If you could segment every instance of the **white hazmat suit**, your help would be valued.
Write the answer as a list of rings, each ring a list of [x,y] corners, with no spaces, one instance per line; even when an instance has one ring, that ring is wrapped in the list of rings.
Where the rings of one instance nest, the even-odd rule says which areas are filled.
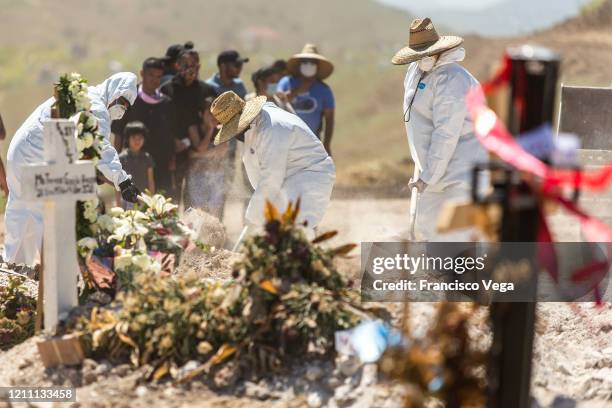
[[[439,213],[445,203],[452,200],[466,200],[470,198],[472,169],[475,163],[485,163],[488,159],[488,155],[475,136],[472,121],[466,103],[466,95],[472,88],[480,86],[478,81],[457,62],[464,60],[465,54],[464,48],[456,48],[442,53],[431,71],[424,73],[415,62],[409,65],[405,81],[404,109],[407,135],[413,160],[421,167],[420,177],[427,185],[425,191],[419,194],[415,231],[418,239],[431,241],[436,239],[436,228]],[[411,100],[412,106],[408,113]]]
[[[321,221],[329,203],[335,179],[335,166],[332,159],[327,153],[321,142],[300,118],[269,102],[264,104],[261,112],[245,133],[243,160],[249,180],[255,190],[246,211],[245,220],[248,226],[255,228],[264,225],[264,206],[267,198],[281,211],[285,209],[289,201],[295,201],[301,197],[301,207],[297,222],[306,221],[308,226],[307,235],[313,235],[313,230]]]
[[[42,162],[44,157],[43,122],[50,118],[50,111],[55,99],[50,98],[38,107],[25,121],[12,138],[7,155],[7,179],[9,194],[5,215],[5,245],[4,258],[6,262],[33,264],[40,251],[43,230],[42,203],[33,203],[22,200],[22,191],[20,165]],[[99,131],[104,137],[100,159],[97,166],[101,173],[119,189],[119,184],[129,178],[128,174],[123,170],[116,151],[109,141],[111,121],[107,106],[122,96],[133,105],[137,94],[137,77],[132,73],[125,72],[112,75],[102,83],[88,88],[88,94],[91,104],[91,112],[97,118]]]

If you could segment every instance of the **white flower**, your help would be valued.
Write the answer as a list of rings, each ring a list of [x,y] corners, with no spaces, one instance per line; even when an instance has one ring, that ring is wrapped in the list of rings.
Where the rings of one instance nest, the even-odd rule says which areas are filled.
[[[81,256],[85,257],[98,247],[98,244],[96,239],[91,237],[86,237],[77,241],[77,245],[79,253]]]
[[[129,210],[125,212],[126,216],[132,219],[137,222],[145,221],[149,221],[149,217],[144,213],[140,211],[136,210]]]
[[[114,239],[118,241],[122,241],[129,237],[139,237],[144,236],[148,232],[148,228],[132,220],[128,219],[115,219],[115,227],[113,235],[109,236],[108,240],[109,242]]]
[[[80,111],[85,110],[89,110],[91,106],[91,105],[90,101],[85,91],[80,91],[74,96],[75,100],[76,109]]]
[[[133,256],[131,261],[134,265],[138,267],[143,271],[144,271],[148,270],[151,265],[151,259],[148,255],[144,254],[138,254],[140,255]]]
[[[122,253],[117,256],[114,257],[114,267],[115,269],[120,271],[125,270],[130,266],[132,265],[132,261],[133,257],[132,256],[131,251],[127,250],[126,251],[122,251]]]
[[[94,142],[94,138],[92,134],[89,132],[87,132],[82,135],[83,142],[87,149],[88,148],[92,146]]]
[[[139,197],[145,203],[148,208],[152,210],[155,215],[161,216],[166,214],[179,207],[175,204],[171,203],[171,199],[166,199],[162,194],[157,194],[150,196],[142,193]]]
[[[124,213],[125,212],[123,208],[119,207],[112,207],[108,212],[109,215],[113,217],[121,217]]]
[[[152,262],[149,268],[149,271],[156,273],[159,273],[161,270],[161,264],[157,262]]]
[[[87,118],[85,123],[88,128],[95,128],[97,124],[97,121],[95,117],[91,114],[87,114]]]
[[[116,226],[115,220],[110,216],[106,214],[102,214],[104,215],[99,216],[97,220],[97,223],[101,230],[104,230],[109,232],[113,232]]]
[[[89,221],[92,223],[95,223],[98,217],[98,213],[97,209],[99,202],[97,198],[93,200],[85,201],[84,206],[84,217]]]

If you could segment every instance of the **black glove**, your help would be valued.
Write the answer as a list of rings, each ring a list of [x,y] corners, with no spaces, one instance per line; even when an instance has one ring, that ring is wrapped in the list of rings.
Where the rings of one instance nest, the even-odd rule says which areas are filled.
[[[137,202],[138,198],[137,198],[140,192],[133,182],[131,178],[130,178],[119,184],[119,186],[123,200],[128,202],[135,203]]]

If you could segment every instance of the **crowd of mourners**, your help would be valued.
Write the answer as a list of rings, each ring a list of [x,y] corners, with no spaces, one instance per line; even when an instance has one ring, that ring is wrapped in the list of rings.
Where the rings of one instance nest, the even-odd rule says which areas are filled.
[[[139,78],[132,72],[115,73],[98,85],[89,87],[86,92],[101,135],[101,157],[95,164],[103,178],[115,187],[119,204],[127,207],[138,203],[141,191],[162,192],[171,196],[185,208],[199,208],[222,220],[230,188],[239,185],[248,204],[244,213],[243,228],[235,248],[248,237],[261,232],[265,224],[264,210],[268,201],[280,209],[300,199],[300,210],[296,222],[302,226],[306,236],[314,238],[330,202],[337,172],[330,149],[334,128],[334,95],[324,80],[332,74],[335,66],[310,43],[286,61],[280,60],[256,70],[251,77],[253,89],[250,93],[240,76],[249,59],[232,50],[221,51],[217,57],[217,71],[202,81],[200,57],[192,42],[170,46],[163,57],[150,57],[143,62]],[[437,218],[444,204],[455,200],[464,202],[471,197],[473,165],[487,162],[488,155],[476,136],[465,97],[479,87],[479,83],[461,64],[466,54],[461,36],[439,36],[430,18],[414,20],[411,25],[408,43],[391,58],[393,64],[407,66],[404,84],[404,120],[410,153],[415,164],[413,176],[408,186],[417,205],[411,213],[410,230],[415,239],[427,241],[437,239]],[[21,166],[43,162],[44,158],[44,125],[51,118],[55,99],[49,98],[34,110],[12,137],[7,155],[5,183],[0,179],[0,189],[9,190],[5,218],[4,259],[10,262],[33,264],[40,252],[43,232],[42,203],[29,201],[23,194],[24,177]],[[0,178],[4,178],[4,170],[0,165]],[[5,134],[0,125],[0,139]]]
[[[222,219],[228,194],[238,176],[239,188],[232,187],[247,202],[252,189],[241,163],[236,163],[238,143],[235,139],[216,147],[213,142],[219,125],[210,110],[213,99],[230,90],[247,101],[262,95],[283,109],[299,116],[321,140],[330,155],[334,125],[334,96],[331,89],[324,81],[333,71],[333,63],[318,53],[315,46],[307,44],[302,51],[286,61],[281,59],[255,70],[251,76],[252,90],[241,78],[243,67],[250,60],[234,50],[221,51],[217,57],[217,72],[207,74],[201,73],[200,56],[192,42],[170,45],[163,57],[149,57],[142,63],[136,100],[120,120],[113,121],[114,146],[118,152],[123,169],[129,173],[140,191],[162,192],[187,207],[200,208]],[[127,207],[130,203],[121,203],[121,195],[117,194],[118,202]]]

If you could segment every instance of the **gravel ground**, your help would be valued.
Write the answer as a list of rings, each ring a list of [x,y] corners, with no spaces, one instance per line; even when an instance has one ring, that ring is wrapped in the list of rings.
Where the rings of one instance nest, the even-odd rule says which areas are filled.
[[[170,384],[144,385],[139,382],[141,373],[126,366],[113,367],[104,362],[87,361],[82,367],[45,370],[38,357],[35,344],[40,339],[34,338],[0,354],[0,385],[40,385],[63,384],[76,386],[79,403],[74,406],[109,407],[143,407],[147,406],[190,407],[194,406],[246,407],[275,406],[279,407],[320,406],[400,407],[404,387],[383,382],[375,384],[376,375],[372,366],[356,368],[345,361],[336,366],[331,361],[299,363],[280,375],[258,381],[244,381],[225,391],[214,391],[197,381],[186,388],[175,387]],[[612,407],[612,303],[597,307],[590,303],[540,303],[537,310],[538,320],[533,363],[532,393],[540,406],[561,408],[565,397],[574,402],[578,408]],[[335,200],[327,213],[322,230],[337,229],[342,233],[332,243],[368,241],[380,239],[392,233],[390,226],[405,224],[406,200]],[[210,253],[194,250],[188,254],[179,268],[195,268],[202,277],[221,279],[228,278],[235,255],[226,250],[216,249]],[[410,305],[411,323],[416,335],[422,335],[431,321],[433,304],[422,303]],[[577,229],[561,216],[553,220],[553,229],[565,236],[575,236]],[[359,257],[355,257],[340,261],[340,270],[352,277],[359,277]],[[402,305],[386,304],[398,324],[401,316]],[[474,327],[481,341],[490,342],[490,336],[484,327]],[[231,238],[235,232],[230,229],[227,234]]]

